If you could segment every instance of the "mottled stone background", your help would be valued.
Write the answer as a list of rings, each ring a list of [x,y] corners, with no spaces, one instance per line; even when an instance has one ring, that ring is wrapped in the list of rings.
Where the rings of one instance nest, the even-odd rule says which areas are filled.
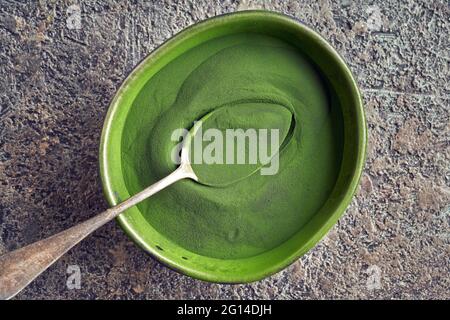
[[[248,298],[289,299],[310,298],[442,298],[449,299],[450,120],[449,116],[450,8],[447,0],[402,1],[315,1],[129,1],[26,1],[0,0],[0,253],[5,253],[82,221],[107,208],[102,193],[98,170],[98,147],[102,124],[110,99],[126,75],[140,59],[178,31],[207,17],[252,7],[276,10],[297,17],[319,32],[342,54],[357,78],[364,97],[369,129],[369,148],[367,162],[359,192],[346,213],[323,241],[291,267],[263,281],[247,285],[224,285],[204,283],[179,274],[161,265],[133,244],[115,223],[110,223],[73,249],[19,295],[18,299],[75,299]],[[78,265],[81,270],[81,289],[69,290],[66,285],[69,265]]]

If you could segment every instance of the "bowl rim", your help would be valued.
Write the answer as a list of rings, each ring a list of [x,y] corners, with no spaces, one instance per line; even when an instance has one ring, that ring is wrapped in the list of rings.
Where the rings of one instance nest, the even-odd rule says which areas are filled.
[[[108,158],[107,153],[109,132],[113,124],[114,115],[120,105],[121,96],[128,85],[139,73],[144,66],[154,58],[155,54],[170,50],[170,45],[180,41],[194,31],[214,25],[214,23],[230,17],[258,18],[260,17],[273,19],[290,25],[290,27],[300,29],[322,45],[333,57],[348,79],[355,104],[354,107],[357,120],[356,124],[358,136],[356,160],[350,181],[337,208],[333,212],[329,213],[330,217],[323,225],[297,253],[286,257],[281,263],[275,264],[269,269],[256,273],[252,276],[239,277],[241,276],[228,277],[196,270],[176,263],[166,258],[142,240],[136,231],[129,226],[123,215],[119,215],[116,220],[127,235],[141,248],[166,266],[178,272],[200,280],[221,283],[247,283],[263,279],[284,269],[294,262],[313,247],[327,234],[330,229],[344,213],[356,192],[365,164],[367,145],[367,126],[363,103],[358,85],[350,69],[340,54],[333,48],[331,44],[318,33],[296,18],[282,13],[265,10],[243,10],[214,16],[197,22],[175,34],[161,44],[157,46],[128,72],[109,103],[102,129],[99,147],[99,167],[103,193],[110,206],[117,204],[117,198],[111,184],[111,177],[108,171]]]

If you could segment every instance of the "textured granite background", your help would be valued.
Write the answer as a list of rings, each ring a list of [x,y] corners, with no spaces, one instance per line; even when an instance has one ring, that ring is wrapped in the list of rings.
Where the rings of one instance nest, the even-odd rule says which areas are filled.
[[[321,243],[289,268],[263,281],[247,285],[224,285],[204,283],[179,274],[161,265],[133,244],[115,223],[110,223],[73,249],[19,295],[17,299],[75,299],[242,298],[294,299],[305,298],[450,298],[449,262],[450,164],[450,89],[449,85],[450,39],[450,3],[443,0],[403,1],[315,1],[130,1],[26,1],[0,0],[0,254],[45,237],[92,216],[107,207],[102,195],[98,169],[98,147],[102,124],[110,99],[125,76],[141,58],[174,34],[197,21],[219,14],[249,8],[263,8],[282,12],[297,17],[322,34],[346,59],[362,89],[369,126],[369,149],[366,167],[359,192],[344,216]],[[81,288],[69,290],[66,285],[71,265],[78,265],[81,271]]]

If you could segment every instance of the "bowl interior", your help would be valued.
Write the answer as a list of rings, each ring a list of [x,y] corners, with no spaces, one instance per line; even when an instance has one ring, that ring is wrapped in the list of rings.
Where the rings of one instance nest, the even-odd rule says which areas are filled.
[[[356,84],[347,66],[331,46],[313,31],[293,19],[276,13],[257,11],[248,11],[212,18],[188,28],[168,41],[142,61],[127,78],[118,91],[111,103],[104,127],[100,149],[100,159],[101,173],[105,194],[110,204],[114,205],[140,190],[146,183],[145,173],[130,169],[123,160],[123,154],[130,151],[124,148],[128,141],[124,133],[132,128],[145,125],[145,116],[140,116],[136,109],[137,97],[145,93],[146,85],[155,74],[175,59],[191,49],[214,39],[241,33],[250,33],[271,36],[286,42],[297,49],[311,61],[320,73],[329,90],[329,99],[341,124],[340,155],[339,170],[335,185],[328,198],[320,209],[304,223],[301,229],[284,242],[272,249],[249,257],[226,259],[202,255],[179,246],[156,230],[141,213],[139,206],[130,209],[118,218],[119,222],[124,229],[140,246],[166,264],[186,274],[203,280],[219,282],[248,282],[260,279],[282,269],[314,246],[335,223],[347,207],[356,188],[362,169],[365,152],[366,134],[365,121],[361,101]],[[128,175],[142,175],[132,179]]]

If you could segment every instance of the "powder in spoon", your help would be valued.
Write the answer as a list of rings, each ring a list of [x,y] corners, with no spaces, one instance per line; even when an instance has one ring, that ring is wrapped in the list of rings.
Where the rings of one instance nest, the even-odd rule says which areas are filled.
[[[259,171],[260,174],[273,175],[277,173],[279,168],[279,154],[281,147],[288,144],[290,130],[294,123],[292,113],[285,107],[265,101],[254,103],[247,102],[235,103],[215,109],[200,119],[190,131],[189,135],[179,144],[188,150],[190,164],[198,179],[199,183],[210,186],[223,187],[242,180]]]

